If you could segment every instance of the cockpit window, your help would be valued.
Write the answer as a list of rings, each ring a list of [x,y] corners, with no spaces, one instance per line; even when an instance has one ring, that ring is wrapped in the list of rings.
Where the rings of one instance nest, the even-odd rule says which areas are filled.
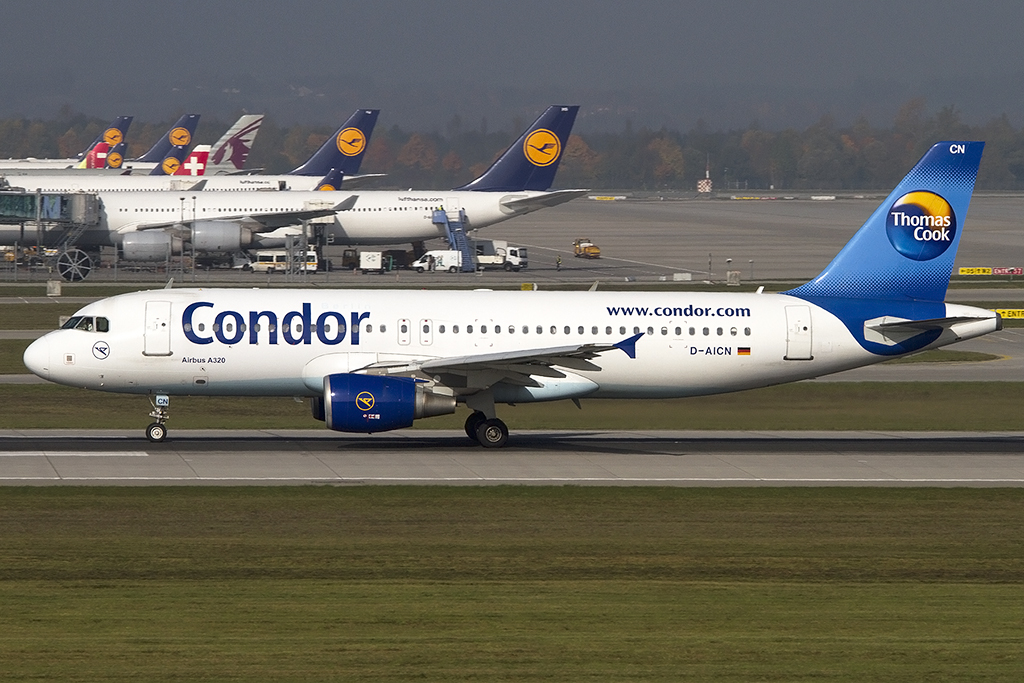
[[[109,322],[107,318],[103,317],[79,316],[73,316],[60,329],[75,329],[92,332],[95,331],[104,333],[109,332]]]

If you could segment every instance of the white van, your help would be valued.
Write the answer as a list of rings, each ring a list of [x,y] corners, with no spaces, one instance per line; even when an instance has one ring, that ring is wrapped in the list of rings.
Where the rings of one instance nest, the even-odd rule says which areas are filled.
[[[287,250],[262,250],[256,252],[256,259],[250,265],[252,271],[260,273],[287,272],[289,267]],[[299,272],[316,272],[318,268],[318,257],[316,251],[311,250],[307,251],[305,263],[302,262],[302,250],[295,252],[295,269]]]

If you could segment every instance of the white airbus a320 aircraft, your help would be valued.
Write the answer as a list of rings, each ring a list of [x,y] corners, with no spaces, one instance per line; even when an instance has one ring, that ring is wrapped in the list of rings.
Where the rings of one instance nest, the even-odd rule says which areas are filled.
[[[454,412],[460,402],[471,408],[466,433],[486,448],[506,445],[509,431],[495,413],[495,404],[586,398],[657,398],[705,395],[755,388],[820,376],[983,335],[1001,328],[1001,318],[991,311],[943,302],[964,223],[984,142],[943,142],[933,146],[820,275],[804,285],[783,293],[398,291],[189,289],[147,291],[112,297],[83,307],[64,327],[35,341],[24,353],[24,364],[39,376],[61,384],[102,391],[144,394],[156,399],[147,435],[152,442],[165,439],[170,395],[308,396],[314,414],[332,430],[369,433],[409,427],[415,419]]]

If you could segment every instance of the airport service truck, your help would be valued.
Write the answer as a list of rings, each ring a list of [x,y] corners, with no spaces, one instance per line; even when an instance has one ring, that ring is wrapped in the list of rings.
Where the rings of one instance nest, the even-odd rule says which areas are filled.
[[[441,272],[446,271],[452,273],[458,272],[462,266],[462,252],[454,250],[433,250],[427,252],[409,266],[419,273],[431,270]]]
[[[509,246],[507,242],[502,240],[475,240],[473,244],[476,259],[476,263],[479,268],[498,267],[508,271],[518,272],[519,270],[528,266],[528,253],[526,247]]]

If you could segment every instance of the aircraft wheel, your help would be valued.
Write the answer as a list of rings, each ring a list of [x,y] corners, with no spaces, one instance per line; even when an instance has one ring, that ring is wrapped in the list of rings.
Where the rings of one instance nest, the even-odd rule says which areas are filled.
[[[149,441],[155,443],[164,441],[167,434],[167,430],[164,424],[153,422],[146,429],[146,436]]]
[[[474,411],[467,419],[465,425],[465,429],[467,436],[474,441],[478,441],[477,432],[477,428],[487,419],[484,413],[480,411]]]
[[[72,282],[78,282],[87,278],[92,269],[92,261],[88,254],[78,249],[69,249],[58,256],[57,263],[58,272],[65,281]]]
[[[499,448],[504,447],[507,443],[509,434],[507,427],[504,422],[496,418],[494,419],[488,419],[479,424],[476,431],[477,439],[481,446],[488,448]]]

